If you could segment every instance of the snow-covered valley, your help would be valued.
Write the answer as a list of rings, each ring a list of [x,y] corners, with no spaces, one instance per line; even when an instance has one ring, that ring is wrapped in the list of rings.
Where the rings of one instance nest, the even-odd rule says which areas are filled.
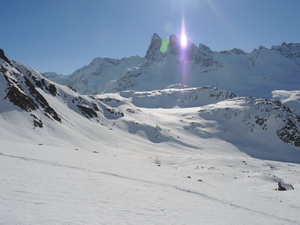
[[[88,66],[82,68],[69,77],[60,77],[52,73],[50,78],[62,84],[55,83],[39,72],[9,59],[0,51],[0,224],[186,224],[300,224],[300,148],[299,77],[299,59],[298,44],[284,44],[271,50],[261,48],[251,55],[247,55],[236,49],[226,53],[215,53],[203,46],[196,47],[192,45],[190,58],[196,63],[187,62],[186,68],[194,68],[191,76],[194,86],[174,78],[179,77],[176,60],[178,56],[175,41],[171,45],[167,56],[157,52],[160,38],[154,35],[145,58],[131,57],[120,60],[96,59]],[[252,57],[256,65],[255,70],[262,70],[273,58],[274,63],[260,74],[250,77],[249,70],[239,77],[240,68],[236,69],[231,63],[242,64]],[[201,82],[193,76],[209,67],[213,72]],[[271,72],[264,81],[257,83],[266,71]],[[172,79],[168,76],[162,78],[162,71],[173,75]],[[225,70],[232,75],[221,77]],[[222,85],[212,85],[218,79]],[[227,65],[225,59],[231,61]],[[169,65],[162,69],[163,64]]]

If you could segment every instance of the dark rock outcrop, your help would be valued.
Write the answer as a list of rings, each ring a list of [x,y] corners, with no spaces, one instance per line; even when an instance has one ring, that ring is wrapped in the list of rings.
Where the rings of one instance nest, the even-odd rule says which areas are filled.
[[[4,52],[3,49],[0,48],[0,58],[2,59],[11,65],[11,61],[6,57]]]

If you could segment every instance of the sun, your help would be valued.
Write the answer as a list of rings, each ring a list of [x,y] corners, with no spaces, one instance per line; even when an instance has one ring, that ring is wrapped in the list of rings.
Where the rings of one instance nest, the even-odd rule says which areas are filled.
[[[185,23],[184,17],[182,17],[181,31],[180,38],[180,43],[182,48],[186,48],[187,44],[188,44],[188,40],[186,32]]]
[[[183,32],[182,31],[180,39],[181,47],[185,48],[186,47],[188,42],[186,34]]]

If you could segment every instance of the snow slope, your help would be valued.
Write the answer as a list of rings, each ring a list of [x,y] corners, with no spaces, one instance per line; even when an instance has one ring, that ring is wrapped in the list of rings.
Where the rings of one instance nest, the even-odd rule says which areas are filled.
[[[27,66],[7,59],[3,53],[0,58],[0,178],[0,224],[201,224],[299,224],[300,157],[299,138],[300,120],[298,115],[280,102],[258,98],[238,97],[233,93],[213,87],[202,87],[188,88],[182,85],[172,85],[164,89],[145,91],[124,90],[118,93],[108,93],[90,96],[81,94],[66,86],[52,82],[40,73]],[[279,182],[290,190],[285,192],[277,191]]]

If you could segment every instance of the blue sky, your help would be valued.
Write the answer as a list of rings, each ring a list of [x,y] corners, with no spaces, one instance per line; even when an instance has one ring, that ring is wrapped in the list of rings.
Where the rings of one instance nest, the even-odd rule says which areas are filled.
[[[69,74],[81,67],[88,64],[94,57],[103,57],[120,58],[135,55],[144,56],[154,32],[163,37],[173,34],[180,35],[181,21],[184,14],[188,39],[196,45],[203,43],[215,51],[228,50],[234,48],[239,48],[249,52],[261,45],[269,48],[273,45],[278,45],[284,42],[300,42],[300,0],[294,0],[10,0],[1,2],[1,19],[0,47],[4,50],[9,58],[16,60],[42,72],[53,71],[64,74]]]

